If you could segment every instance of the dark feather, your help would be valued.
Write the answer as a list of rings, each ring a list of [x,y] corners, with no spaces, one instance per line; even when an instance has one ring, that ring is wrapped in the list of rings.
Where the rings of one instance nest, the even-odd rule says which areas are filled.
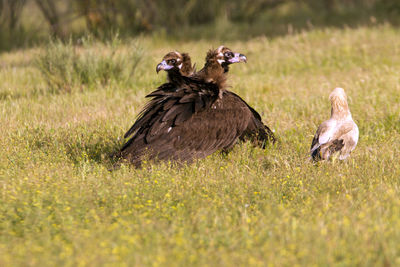
[[[329,150],[331,155],[341,150],[344,146],[344,140],[342,140],[336,139],[335,141],[334,139],[329,147]]]
[[[209,52],[207,64],[200,75],[194,75],[188,78],[175,70],[169,72],[170,83],[165,83],[147,96],[152,98],[139,115],[135,123],[125,135],[125,137],[132,136],[121,150],[121,156],[139,167],[142,160],[146,158],[150,160],[167,160],[185,162],[190,162],[195,159],[204,157],[219,150],[228,151],[236,144],[239,139],[243,140],[250,139],[262,147],[269,141],[275,141],[274,135],[267,126],[262,123],[261,116],[242,99],[232,92],[225,90],[226,72],[216,60],[211,57],[216,55]]]
[[[320,152],[321,148],[320,146],[316,147],[317,144],[319,143],[318,138],[320,136],[315,135],[312,141],[311,150],[311,156],[314,161],[317,161],[321,159],[321,157]]]
[[[187,103],[182,105],[180,113],[177,116],[174,123],[177,126],[188,120],[193,114],[193,104],[191,103]]]
[[[168,109],[166,111],[165,116],[164,114],[161,118],[162,121],[173,121],[178,114],[182,112],[182,109],[183,105],[177,104],[175,104],[175,105]]]

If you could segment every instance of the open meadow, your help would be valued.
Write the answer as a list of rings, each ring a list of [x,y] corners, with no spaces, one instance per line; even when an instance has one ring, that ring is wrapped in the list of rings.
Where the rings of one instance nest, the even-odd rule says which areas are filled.
[[[128,42],[115,41],[105,44],[84,40],[79,47],[55,42],[47,46],[1,53],[0,61],[0,266],[233,266],[400,266],[400,29],[387,25],[339,29],[319,29],[273,38],[259,37],[244,41],[230,41],[223,44],[247,56],[248,64],[236,64],[231,67],[229,82],[231,89],[261,113],[264,122],[274,130],[280,142],[263,150],[246,143],[239,144],[227,155],[217,153],[190,165],[179,168],[166,164],[149,164],[140,170],[128,165],[109,171],[114,161],[109,157],[124,144],[123,136],[147,101],[144,97],[167,79],[165,73],[156,74],[155,67],[170,50],[189,52],[198,69],[202,68],[206,51],[222,44],[219,40],[187,41],[172,41],[164,37],[144,37]],[[313,136],[319,124],[330,117],[329,93],[336,87],[343,87],[348,95],[349,107],[360,131],[360,141],[348,160],[313,164],[308,161],[308,154]],[[47,62],[58,63],[59,74],[46,73]]]

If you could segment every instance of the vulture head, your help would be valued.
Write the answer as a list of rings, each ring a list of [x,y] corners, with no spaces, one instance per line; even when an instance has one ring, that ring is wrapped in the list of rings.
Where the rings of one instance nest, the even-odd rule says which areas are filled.
[[[230,49],[224,46],[220,46],[219,48],[214,51],[214,56],[219,64],[223,67],[225,73],[229,70],[229,65],[235,63],[247,62],[247,59],[245,55],[231,51]]]
[[[247,58],[242,54],[233,52],[228,48],[224,46],[220,46],[220,47],[214,50],[209,50],[206,57],[206,62],[204,67],[202,70],[195,74],[195,76],[199,77],[207,82],[213,82],[217,84],[222,88],[225,85],[226,75],[229,70],[229,65],[234,63],[247,62]]]
[[[191,64],[191,60],[190,56],[186,53],[180,53],[176,51],[174,51],[166,54],[163,58],[161,62],[157,65],[156,69],[157,73],[161,70],[164,70],[168,72],[177,71],[179,71],[181,75],[186,76],[188,76],[193,73],[193,68]]]

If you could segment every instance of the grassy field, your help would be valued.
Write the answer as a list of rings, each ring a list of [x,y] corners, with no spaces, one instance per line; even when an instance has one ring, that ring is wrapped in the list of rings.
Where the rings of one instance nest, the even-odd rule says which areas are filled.
[[[112,162],[108,156],[123,144],[122,137],[146,102],[144,96],[166,80],[165,73],[157,75],[154,69],[164,54],[174,49],[190,52],[198,67],[203,65],[205,52],[220,45],[220,41],[176,42],[147,37],[134,42],[142,48],[142,59],[130,78],[116,76],[105,83],[94,79],[82,84],[76,78],[67,89],[50,88],[37,65],[48,48],[39,48],[0,54],[0,266],[91,266],[106,265],[125,266],[327,266],[399,266],[400,260],[400,30],[386,25],[373,28],[319,30],[272,39],[261,37],[244,42],[230,42],[225,45],[246,55],[249,63],[231,66],[230,87],[263,115],[263,121],[275,130],[279,143],[264,150],[254,148],[248,143],[240,144],[228,155],[216,154],[185,167],[175,168],[165,164],[149,165],[140,170],[125,166],[110,172]],[[348,161],[342,162],[328,162],[314,165],[307,161],[310,144],[317,126],[330,115],[329,93],[337,86],[343,87],[348,95],[350,108],[360,131],[360,142]],[[111,46],[94,45],[82,47],[88,58],[106,56]],[[109,60],[123,60],[136,46],[120,43],[115,51],[123,57]]]

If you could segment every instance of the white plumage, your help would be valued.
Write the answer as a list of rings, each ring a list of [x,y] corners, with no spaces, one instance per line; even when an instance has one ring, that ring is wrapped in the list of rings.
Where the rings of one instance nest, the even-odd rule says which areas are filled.
[[[346,94],[342,88],[335,88],[330,95],[329,98],[331,102],[331,117],[329,120],[325,121],[319,126],[312,142],[310,152],[312,159],[316,161],[321,160],[328,160],[334,153],[340,153],[339,159],[343,160],[346,159],[355,148],[357,144],[359,136],[359,131],[357,126],[353,120],[348,106]]]

